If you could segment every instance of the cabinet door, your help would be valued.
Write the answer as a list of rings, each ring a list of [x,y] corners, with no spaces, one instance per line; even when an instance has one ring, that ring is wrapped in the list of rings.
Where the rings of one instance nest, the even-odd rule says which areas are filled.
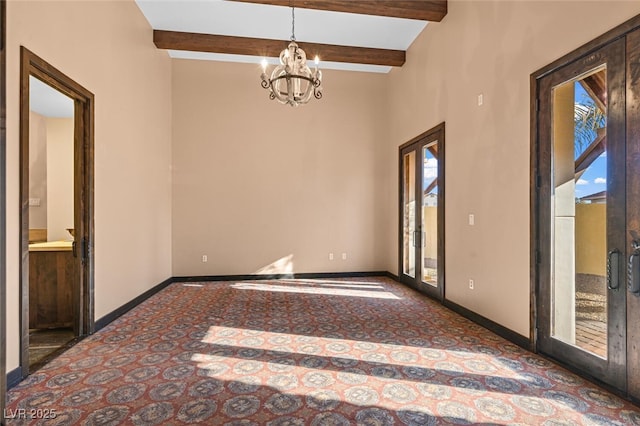
[[[62,327],[71,327],[73,323],[72,294],[72,284],[74,265],[71,251],[48,251],[46,252],[30,252],[29,259],[30,264],[29,295],[29,329],[38,329]]]

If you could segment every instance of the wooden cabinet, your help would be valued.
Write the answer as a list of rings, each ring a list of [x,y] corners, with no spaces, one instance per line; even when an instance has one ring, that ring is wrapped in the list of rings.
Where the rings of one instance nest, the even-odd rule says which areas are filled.
[[[69,246],[40,248],[38,244],[30,245],[29,259],[29,328],[34,329],[65,327],[71,327],[73,323],[73,306],[72,302],[74,271],[74,259]]]

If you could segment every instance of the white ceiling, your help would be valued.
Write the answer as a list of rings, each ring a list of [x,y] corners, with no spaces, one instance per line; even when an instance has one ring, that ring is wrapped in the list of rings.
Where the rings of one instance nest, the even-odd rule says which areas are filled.
[[[46,117],[61,118],[69,118],[74,116],[74,103],[72,99],[34,77],[30,75],[29,84],[30,110]]]
[[[286,7],[217,0],[135,0],[153,29],[162,30],[281,40],[289,40],[291,36],[291,8]],[[295,35],[297,40],[304,42],[398,50],[406,50],[426,26],[425,21],[307,9],[295,8]],[[169,51],[170,57],[233,62],[247,62],[259,64],[262,58],[251,56],[179,51]],[[321,62],[320,68],[375,72],[387,72],[392,68],[388,66]],[[275,63],[278,59],[272,58],[271,62]]]

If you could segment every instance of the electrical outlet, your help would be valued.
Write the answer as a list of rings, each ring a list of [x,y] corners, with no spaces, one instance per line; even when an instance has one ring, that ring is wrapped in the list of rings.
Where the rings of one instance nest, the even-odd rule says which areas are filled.
[[[347,260],[347,253],[342,253],[342,260]]]
[[[476,225],[475,224],[475,215],[473,214],[469,214],[468,218],[468,222],[470,226]]]
[[[330,253],[329,252],[328,257],[330,261],[334,260],[334,253]]]
[[[469,279],[469,288],[470,290],[474,290],[474,281],[473,279]]]
[[[208,256],[206,255],[202,255],[202,262],[204,263],[208,262]]]

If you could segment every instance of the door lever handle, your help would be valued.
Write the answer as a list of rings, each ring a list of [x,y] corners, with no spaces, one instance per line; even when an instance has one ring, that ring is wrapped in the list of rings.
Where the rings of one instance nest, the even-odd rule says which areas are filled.
[[[640,293],[640,280],[639,282],[640,274],[640,242],[635,240],[631,244],[633,250],[632,254],[629,256],[627,268],[627,287],[630,292],[637,295]]]
[[[608,254],[607,263],[607,286],[609,290],[614,290],[619,288],[619,264],[620,250],[616,249],[612,249]]]

